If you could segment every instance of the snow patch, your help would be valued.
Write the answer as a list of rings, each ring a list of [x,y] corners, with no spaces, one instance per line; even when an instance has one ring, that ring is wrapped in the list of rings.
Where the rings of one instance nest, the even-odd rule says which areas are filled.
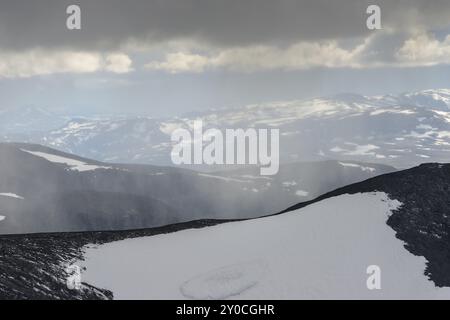
[[[386,113],[403,114],[409,115],[413,114],[417,113],[416,112],[412,110],[408,110],[390,109],[380,109],[373,111],[369,114],[372,116],[374,116]]]
[[[178,130],[176,129],[182,128],[182,124],[181,123],[177,123],[163,122],[160,124],[160,128],[159,128],[161,132],[167,135],[171,135],[173,131]]]
[[[403,242],[396,238],[395,231],[386,224],[388,218],[401,204],[381,192],[375,192],[333,197],[285,214],[246,221],[232,222],[199,229],[191,229],[167,234],[124,240],[85,249],[84,260],[76,263],[87,268],[83,274],[83,281],[95,286],[112,290],[116,299],[184,299],[189,298],[278,299],[437,299],[450,298],[450,288],[438,288],[423,274],[427,263],[424,257],[415,256],[405,249]],[[382,270],[382,290],[368,290],[366,286],[367,276],[367,266],[377,264]],[[246,261],[264,261],[265,267],[243,264]],[[253,273],[262,271],[265,276],[255,279]]]
[[[32,151],[21,149],[24,152],[26,152],[35,156],[43,158],[48,161],[54,163],[67,165],[70,169],[70,170],[82,172],[88,171],[92,171],[98,169],[112,169],[112,167],[100,166],[88,164],[84,162],[77,160],[52,154],[41,152]]]
[[[294,193],[298,196],[302,197],[306,197],[310,194],[308,193],[310,192],[302,190],[298,190]]]
[[[254,176],[247,174],[239,176],[246,179],[259,179],[268,180],[272,180],[272,178],[271,177],[261,176]]]
[[[364,166],[362,166],[358,164],[353,163],[349,163],[339,162],[339,164],[345,167],[350,167],[359,168],[363,171],[370,172],[375,172],[376,170],[375,168]]]
[[[15,198],[17,199],[24,200],[24,197],[18,195],[14,193],[0,193],[0,196],[7,197]]]
[[[287,187],[296,186],[297,184],[297,182],[295,181],[286,181],[281,184],[285,187]]]
[[[237,182],[245,183],[249,183],[250,181],[243,180],[232,178],[220,176],[212,175],[210,174],[198,173],[198,176],[200,176],[204,177],[217,179],[222,180],[228,182],[232,181]]]

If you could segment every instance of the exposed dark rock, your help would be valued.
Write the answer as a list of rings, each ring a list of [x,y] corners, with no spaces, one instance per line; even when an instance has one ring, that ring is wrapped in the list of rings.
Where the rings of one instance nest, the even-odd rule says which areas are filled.
[[[164,233],[168,233],[189,228],[199,228],[216,224],[222,222],[217,220],[205,220],[171,225],[159,228],[122,231],[42,234],[18,235],[12,235],[0,236],[0,299],[112,299],[113,295],[110,291],[93,287],[83,282],[81,290],[71,290],[67,287],[66,280],[69,275],[65,269],[71,262],[83,260],[83,246],[90,244],[100,244],[130,238],[148,236]]]
[[[425,257],[427,261],[425,273],[438,287],[450,286],[450,170],[450,164],[440,164],[432,163],[421,165],[411,169],[383,175],[330,192],[312,201],[296,205],[282,212],[294,210],[327,198],[344,194],[351,194],[376,191],[385,192],[393,199],[400,201],[403,205],[389,217],[387,224],[396,231],[396,237],[404,242],[406,249],[415,255]]]
[[[79,291],[68,290],[65,282],[67,277],[64,266],[83,258],[83,246],[90,244],[100,244],[128,238],[148,236],[192,228],[199,228],[236,220],[201,220],[192,222],[176,224],[158,228],[122,231],[88,232],[0,236],[0,299],[109,299],[113,297],[111,292],[86,285]],[[415,255],[426,257],[428,262],[425,273],[437,286],[450,286],[450,240],[449,236],[450,226],[450,198],[448,193],[450,189],[450,165],[434,164],[425,164],[411,169],[383,175],[330,192],[312,201],[301,203],[286,210],[281,213],[301,208],[324,199],[343,194],[352,194],[366,192],[385,192],[393,199],[398,199],[403,205],[393,213],[386,223],[396,231],[396,236],[405,243],[405,248]]]

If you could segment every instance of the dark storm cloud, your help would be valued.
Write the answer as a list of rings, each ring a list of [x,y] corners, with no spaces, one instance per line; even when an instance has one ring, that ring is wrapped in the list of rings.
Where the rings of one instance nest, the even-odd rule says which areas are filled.
[[[369,33],[365,26],[367,4],[377,4],[381,5],[383,27],[390,27],[398,30],[418,27],[439,28],[448,25],[449,0],[408,0],[392,1],[346,0],[317,0],[313,1],[285,0],[132,0],[125,1],[115,0],[16,0],[0,2],[0,48],[13,50],[37,47],[70,47],[82,49],[113,49],[132,38],[139,42],[149,44],[182,38],[195,39],[220,47],[238,46],[254,44],[287,44],[302,40],[337,39],[363,36]],[[69,4],[80,4],[82,11],[82,31],[69,31],[65,28],[66,16],[65,10]]]

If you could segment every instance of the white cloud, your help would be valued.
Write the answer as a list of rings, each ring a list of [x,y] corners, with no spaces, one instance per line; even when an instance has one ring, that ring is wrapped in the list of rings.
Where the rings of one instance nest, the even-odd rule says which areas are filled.
[[[292,45],[285,49],[281,49],[273,46],[254,46],[228,49],[208,55],[203,55],[185,52],[168,53],[163,61],[153,61],[147,64],[146,67],[153,70],[163,70],[170,73],[193,72],[201,72],[208,69],[223,68],[228,70],[250,72],[260,70],[271,70],[275,69],[290,70],[297,70],[306,69],[314,67],[359,67],[358,58],[365,44],[363,44],[352,49],[344,49],[338,46],[337,42],[333,41],[321,43],[303,42]]]
[[[181,52],[171,53],[165,55],[165,60],[160,62],[156,61],[151,62],[146,65],[147,69],[159,70],[163,70],[171,73],[192,72],[196,73],[204,71],[206,67],[212,66],[212,61],[209,57],[196,54],[187,53]]]
[[[284,48],[263,45],[255,46],[227,48],[221,50],[201,48],[206,54],[193,53],[189,48],[166,54],[163,60],[149,62],[146,67],[152,70],[161,70],[172,73],[192,72],[196,73],[210,70],[219,69],[243,72],[248,72],[270,70],[303,70],[317,67],[334,68],[350,68],[405,67],[431,66],[441,64],[450,64],[450,35],[439,41],[433,34],[423,31],[410,34],[397,34],[388,29],[371,35],[350,48],[344,48],[336,41],[314,42],[300,42]]]
[[[357,59],[359,47],[351,50],[347,50],[339,47],[335,41],[323,43],[302,42],[291,46],[285,49],[275,48],[277,47],[259,46],[247,48],[225,50],[218,55],[214,62],[215,64],[225,66],[231,69],[249,71],[265,69],[276,69],[295,70],[321,66],[328,67],[358,66]]]
[[[426,66],[441,64],[450,64],[450,35],[439,41],[433,34],[424,31],[401,36],[384,31],[375,33],[351,47],[344,47],[337,41],[302,41],[283,48],[269,45],[257,45],[225,48],[209,47],[202,43],[190,42],[172,43],[161,48],[147,48],[149,53],[165,52],[163,59],[152,61],[144,66],[148,69],[164,71],[170,73],[199,73],[216,69],[241,72],[248,72],[274,70],[303,70],[317,67],[334,68],[360,68]],[[127,53],[134,55],[135,51],[111,52],[80,51],[33,49],[19,52],[0,51],[0,78],[15,78],[62,73],[84,73],[107,72],[121,74],[133,71],[133,61]],[[380,43],[386,50],[378,50]]]
[[[34,49],[23,52],[0,52],[0,77],[7,78],[23,78],[41,75],[48,75],[58,73],[91,73],[101,71],[106,71],[116,73],[122,73],[131,71],[131,60],[126,54],[103,54],[96,52],[58,51],[50,51],[39,49]]]
[[[113,53],[115,54],[111,54],[106,57],[106,63],[105,70],[110,72],[117,73],[127,73],[131,71],[132,71],[132,61],[128,55],[121,53]]]
[[[441,64],[450,64],[450,35],[447,35],[446,38],[440,41],[431,34],[423,32],[420,32],[404,42],[403,46],[399,49],[396,55],[397,60],[401,63],[412,66],[427,66]]]

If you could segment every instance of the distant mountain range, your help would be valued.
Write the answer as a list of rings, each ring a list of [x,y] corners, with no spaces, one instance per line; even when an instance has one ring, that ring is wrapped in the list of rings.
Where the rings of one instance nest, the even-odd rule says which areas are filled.
[[[326,161],[314,163],[297,163],[282,165],[277,175],[268,177],[259,176],[255,167],[209,174],[171,167],[103,163],[54,150],[43,146],[19,143],[2,143],[0,147],[0,234],[15,233],[105,230],[116,230],[153,227],[198,219],[237,219],[254,217],[279,211],[300,201],[309,200],[336,188],[381,174],[392,172],[395,168],[382,165],[337,161]]]
[[[171,147],[170,134],[176,128],[190,128],[194,119],[202,119],[206,128],[279,128],[281,136],[280,149],[282,163],[336,159],[381,163],[403,168],[431,161],[446,161],[450,155],[450,89],[422,91],[397,95],[374,96],[370,97],[352,94],[345,94],[308,100],[280,102],[246,106],[238,109],[223,109],[187,115],[183,117],[159,119],[140,117],[73,118],[68,121],[63,117],[49,114],[42,110],[19,110],[18,116],[13,111],[3,112],[0,124],[3,141],[19,141],[43,144],[64,151],[101,161],[163,165],[172,165],[170,158]]]

